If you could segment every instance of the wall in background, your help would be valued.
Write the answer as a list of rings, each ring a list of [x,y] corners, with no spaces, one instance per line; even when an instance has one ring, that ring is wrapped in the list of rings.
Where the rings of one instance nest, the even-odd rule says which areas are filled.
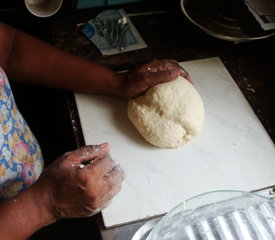
[[[114,5],[130,3],[140,2],[145,1],[149,1],[147,0],[75,0],[74,6],[78,9],[90,8],[95,7],[101,7]]]

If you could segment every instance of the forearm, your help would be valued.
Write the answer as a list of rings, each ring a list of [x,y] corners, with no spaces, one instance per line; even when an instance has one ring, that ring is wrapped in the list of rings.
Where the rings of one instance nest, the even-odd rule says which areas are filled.
[[[41,228],[54,222],[54,219],[50,218],[47,212],[45,212],[43,208],[39,207],[36,201],[35,196],[32,192],[32,189],[29,189],[5,201],[0,203],[0,240],[17,240],[26,239],[36,231]]]
[[[14,29],[5,25],[0,26],[5,33],[3,34],[5,38],[11,38],[7,41],[1,40],[5,44],[11,44],[3,50],[7,55],[4,66],[7,73],[13,80],[53,87],[63,88],[79,92],[106,94],[112,94],[117,95],[120,91],[121,80],[118,74],[111,70],[103,66],[87,60],[74,56],[29,35]]]
[[[39,40],[31,36],[0,23],[0,64],[12,79],[19,81],[53,87],[63,88],[78,92],[94,94],[100,94],[115,95],[123,97],[135,97],[141,95],[153,86],[157,84],[174,80],[180,75],[190,80],[187,72],[174,60],[153,60],[141,66],[137,67],[122,75],[118,74],[102,65],[83,59],[77,57],[62,51],[57,48]]]
[[[24,191],[0,204],[0,240],[19,240],[26,239],[39,229],[63,218],[76,218],[92,216],[105,207],[108,202],[120,191],[122,182],[124,178],[123,170],[111,157],[109,153],[111,145],[107,143],[97,145],[89,145],[70,152],[65,153],[48,166],[33,185]]]

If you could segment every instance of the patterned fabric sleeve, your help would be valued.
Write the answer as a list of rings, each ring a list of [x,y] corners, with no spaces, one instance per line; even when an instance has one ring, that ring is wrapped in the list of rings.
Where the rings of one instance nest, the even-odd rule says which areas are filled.
[[[15,195],[21,191],[29,187],[33,183],[34,183],[40,174],[43,168],[43,159],[39,145],[27,124],[18,110],[15,101],[6,75],[0,66],[0,201]]]

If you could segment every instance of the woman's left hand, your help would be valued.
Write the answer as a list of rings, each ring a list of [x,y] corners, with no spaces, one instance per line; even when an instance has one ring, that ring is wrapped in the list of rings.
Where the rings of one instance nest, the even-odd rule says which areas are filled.
[[[122,90],[122,96],[127,97],[134,97],[138,96],[142,94],[150,88],[157,84],[167,82],[174,80],[180,76],[184,77],[187,80],[192,83],[192,82],[187,72],[180,66],[176,60],[170,60],[164,59],[166,60],[154,60],[150,62],[132,70],[123,75]]]

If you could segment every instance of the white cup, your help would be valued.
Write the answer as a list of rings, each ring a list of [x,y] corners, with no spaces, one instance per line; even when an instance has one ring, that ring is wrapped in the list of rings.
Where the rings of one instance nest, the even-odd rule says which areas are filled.
[[[34,15],[38,17],[49,17],[55,14],[60,8],[62,4],[63,0],[25,0],[25,5],[30,12]]]

